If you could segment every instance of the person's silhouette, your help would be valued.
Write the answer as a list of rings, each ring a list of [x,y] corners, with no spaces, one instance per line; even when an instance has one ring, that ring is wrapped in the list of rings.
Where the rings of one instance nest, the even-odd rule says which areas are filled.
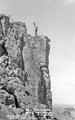
[[[38,29],[38,25],[37,27],[35,21],[33,24],[35,28],[35,36],[37,36]]]

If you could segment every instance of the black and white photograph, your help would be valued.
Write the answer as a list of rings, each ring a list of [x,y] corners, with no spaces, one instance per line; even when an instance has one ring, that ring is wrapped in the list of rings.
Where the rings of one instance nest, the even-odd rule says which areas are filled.
[[[75,0],[0,0],[0,120],[75,120],[75,52],[74,54],[75,48]]]

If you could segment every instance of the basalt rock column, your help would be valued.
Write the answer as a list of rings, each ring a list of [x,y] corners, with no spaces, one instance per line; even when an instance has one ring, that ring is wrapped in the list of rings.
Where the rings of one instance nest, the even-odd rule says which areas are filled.
[[[49,61],[49,53],[50,47],[49,42],[51,41],[47,38],[49,37],[41,36],[33,36],[29,37],[29,38],[27,42],[27,44],[28,45],[24,46],[23,52],[24,66],[25,70],[28,74],[29,75],[29,79],[32,78],[30,81],[31,87],[34,88],[34,93],[38,102],[39,99],[39,103],[41,103],[43,105],[47,105],[47,109],[48,107],[51,111],[52,107],[52,101],[51,86],[49,72],[49,67],[48,69]]]
[[[2,14],[0,16],[0,56],[4,55],[5,53],[7,56],[7,52],[5,47],[6,37],[8,31],[9,25],[9,17]]]
[[[17,22],[11,23],[10,24],[11,28],[10,26],[9,31],[7,36],[7,40],[5,46],[8,52],[9,57],[10,55],[11,62],[15,62],[18,66],[20,68],[24,69],[23,59],[22,54],[23,47],[25,46],[25,38],[27,33],[25,24],[23,23],[18,22],[16,23]]]

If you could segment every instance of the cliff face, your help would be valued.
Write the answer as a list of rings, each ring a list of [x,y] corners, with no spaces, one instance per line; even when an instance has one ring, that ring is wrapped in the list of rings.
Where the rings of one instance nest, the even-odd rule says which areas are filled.
[[[49,67],[48,69],[49,61],[49,53],[50,47],[49,42],[51,41],[47,38],[49,37],[41,36],[29,36],[27,33],[27,29],[25,23],[17,22],[10,22],[10,19],[7,17],[9,16],[1,15],[0,16],[0,102],[1,108],[7,115],[6,111],[11,114],[18,114],[23,115],[21,114],[26,114],[26,109],[32,109],[35,117],[37,113],[36,109],[45,109],[49,109],[51,112],[52,108],[52,103],[51,86],[49,72]],[[5,107],[5,111],[4,109]]]

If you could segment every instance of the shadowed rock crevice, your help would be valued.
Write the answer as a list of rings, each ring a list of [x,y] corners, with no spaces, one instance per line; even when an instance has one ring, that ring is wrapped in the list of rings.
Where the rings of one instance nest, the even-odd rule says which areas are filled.
[[[7,93],[8,92],[11,96],[12,94],[14,98],[14,102],[12,101],[11,100],[9,104],[8,101],[8,97],[6,97],[5,104],[6,106],[7,104],[7,106],[12,104],[15,103],[16,108],[20,108],[20,107],[17,97],[14,93],[14,92],[13,88],[11,88],[7,89],[4,85],[2,88],[4,91],[5,89]]]
[[[8,53],[5,47],[5,43],[1,45],[0,46],[0,56],[5,55],[9,56],[8,55]]]
[[[41,79],[41,80],[38,85],[39,86],[38,91],[38,96],[41,104],[46,104],[47,105],[46,92],[46,84],[43,76],[43,72],[40,66]]]

